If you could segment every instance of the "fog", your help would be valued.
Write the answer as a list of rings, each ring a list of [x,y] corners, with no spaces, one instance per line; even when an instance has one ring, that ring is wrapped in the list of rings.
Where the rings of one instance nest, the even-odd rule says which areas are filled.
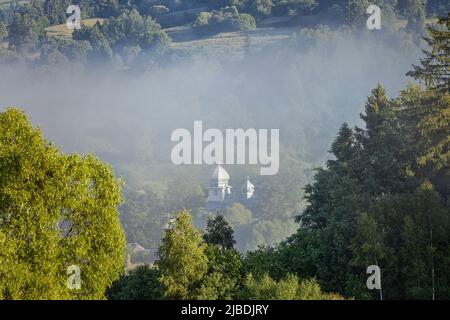
[[[363,111],[366,98],[377,83],[384,84],[390,95],[395,96],[408,80],[404,75],[420,57],[419,49],[399,36],[381,37],[366,33],[356,36],[344,31],[335,31],[327,35],[320,32],[312,37],[299,36],[265,47],[248,48],[235,57],[199,53],[187,58],[179,58],[164,62],[146,72],[121,72],[110,69],[69,66],[62,68],[11,66],[0,66],[0,107],[16,106],[26,110],[35,125],[42,128],[47,138],[67,152],[94,152],[119,170],[122,164],[146,167],[144,175],[149,177],[160,175],[159,165],[171,166],[170,155],[173,144],[170,140],[171,132],[179,127],[193,130],[193,120],[201,120],[208,128],[255,128],[280,129],[281,159],[284,155],[283,150],[291,150],[303,160],[318,165],[326,159],[328,147],[342,122],[360,126],[359,113]]]

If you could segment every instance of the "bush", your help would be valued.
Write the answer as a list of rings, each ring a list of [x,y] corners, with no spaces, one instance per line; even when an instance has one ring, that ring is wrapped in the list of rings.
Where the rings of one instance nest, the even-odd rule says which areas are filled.
[[[222,32],[229,32],[236,31],[251,30],[256,28],[256,23],[254,17],[248,14],[240,14],[235,6],[233,6],[224,8],[219,11],[215,10],[211,12],[201,12],[195,21],[192,26],[195,31],[201,34],[216,34]]]
[[[272,279],[267,273],[260,277],[254,277],[251,273],[247,275],[241,295],[241,299],[260,300],[332,300],[343,299],[342,297],[336,294],[330,294],[322,292],[320,286],[315,279],[303,280],[300,282],[296,275],[288,274],[286,278],[277,281]]]
[[[160,272],[156,269],[146,265],[144,266],[140,266],[130,272],[129,274],[122,277],[113,283],[111,287],[107,290],[106,295],[109,300],[154,300],[162,298],[162,287],[158,279],[160,276]]]

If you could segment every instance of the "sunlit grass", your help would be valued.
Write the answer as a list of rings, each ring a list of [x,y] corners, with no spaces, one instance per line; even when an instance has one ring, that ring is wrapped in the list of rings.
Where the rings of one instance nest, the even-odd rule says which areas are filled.
[[[73,32],[74,31],[68,28],[67,28],[66,24],[59,24],[61,25],[57,25],[51,26],[46,28],[47,35],[52,37],[70,39],[72,36]],[[105,19],[97,18],[90,18],[92,19],[88,19],[82,20],[82,26],[92,26],[96,24],[98,22],[103,23]]]

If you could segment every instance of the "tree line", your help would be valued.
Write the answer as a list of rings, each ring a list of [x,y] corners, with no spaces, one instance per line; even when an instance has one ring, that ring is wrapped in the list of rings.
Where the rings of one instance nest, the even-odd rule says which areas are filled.
[[[397,299],[448,299],[450,295],[450,217],[449,186],[450,133],[449,120],[450,96],[449,65],[450,21],[448,16],[440,19],[438,28],[429,28],[428,43],[430,47],[418,66],[408,74],[421,82],[422,86],[409,84],[396,99],[389,98],[380,84],[369,95],[362,118],[366,128],[351,128],[344,123],[330,149],[333,159],[328,161],[325,168],[317,169],[313,183],[306,186],[307,208],[296,217],[300,225],[297,233],[275,248],[263,248],[251,253],[254,268],[260,272],[267,272],[276,279],[288,272],[303,277],[315,275],[324,289],[359,298],[376,298],[378,293],[369,291],[365,288],[366,268],[370,265],[377,265],[381,268],[383,293],[386,298]]]
[[[414,33],[421,34],[427,18],[450,9],[448,3],[443,0],[422,1],[410,0],[403,1],[379,0],[370,3],[365,0],[227,0],[210,1],[198,0],[184,1],[162,0],[158,1],[140,0],[81,0],[75,1],[63,0],[37,0],[29,3],[20,3],[14,0],[0,9],[0,44],[7,43],[7,50],[0,45],[0,61],[10,62],[24,60],[46,65],[71,62],[96,64],[101,63],[118,64],[117,59],[125,66],[141,65],[158,59],[161,55],[161,51],[154,48],[166,49],[170,39],[163,29],[164,27],[187,26],[193,30],[194,37],[216,34],[220,32],[255,30],[257,24],[265,18],[287,18],[278,23],[279,26],[316,26],[320,24],[326,24],[334,26],[350,26],[365,28],[366,10],[369,4],[379,5],[383,13],[383,24],[397,24],[398,19],[406,19],[406,29]],[[82,31],[74,33],[71,39],[50,36],[45,28],[65,23],[68,16],[65,11],[70,4],[80,5],[82,19],[96,18],[100,19],[94,27],[84,26]],[[315,17],[313,25],[305,16]],[[125,40],[123,34],[131,35]]]

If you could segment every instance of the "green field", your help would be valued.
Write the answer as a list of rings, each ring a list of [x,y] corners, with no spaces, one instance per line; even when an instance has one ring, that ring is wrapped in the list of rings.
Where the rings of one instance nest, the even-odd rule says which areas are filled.
[[[72,36],[73,30],[67,28],[66,24],[59,24],[61,25],[56,25],[46,28],[47,34],[47,35],[55,37],[62,38],[70,39]],[[91,18],[93,19],[88,19],[82,20],[82,25],[85,26],[92,26],[96,24],[98,22],[103,23],[104,19],[98,18]]]

